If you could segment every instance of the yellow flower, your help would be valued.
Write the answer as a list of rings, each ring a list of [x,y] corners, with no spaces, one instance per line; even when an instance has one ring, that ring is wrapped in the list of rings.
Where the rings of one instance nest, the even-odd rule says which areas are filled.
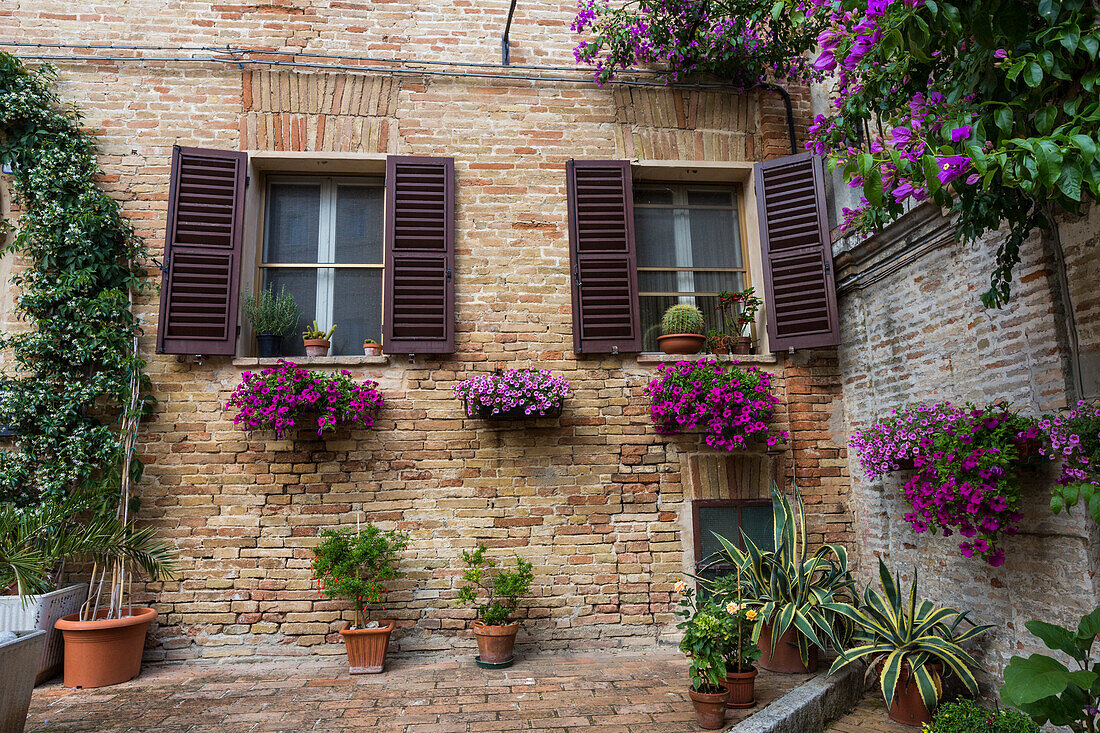
[[[745,613],[746,618],[751,621],[755,621],[758,617],[759,613],[755,610],[751,609]]]
[[[731,615],[735,614],[741,610],[741,605],[734,602],[729,602],[726,607],[726,611]]]
[[[686,587],[685,583],[681,580],[677,581],[674,587],[674,591],[679,594],[681,594],[685,591]]]

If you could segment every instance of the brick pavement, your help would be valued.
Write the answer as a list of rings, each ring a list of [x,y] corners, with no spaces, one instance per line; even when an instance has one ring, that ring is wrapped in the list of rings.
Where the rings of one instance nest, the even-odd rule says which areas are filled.
[[[855,709],[832,724],[826,733],[913,733],[919,729],[896,723],[888,718],[882,699],[877,694],[868,694]]]
[[[698,730],[687,691],[687,661],[673,648],[656,648],[646,651],[598,651],[587,654],[536,654],[505,670],[480,670],[469,656],[436,655],[390,658],[385,674],[350,677],[346,665],[331,659],[161,666],[147,665],[137,679],[122,685],[90,690],[69,690],[56,680],[35,690],[27,728],[28,733],[122,732],[195,733],[213,732],[374,731],[381,733],[445,733],[524,730],[617,733],[656,731],[667,733]],[[757,683],[758,708],[728,715],[730,724],[754,712],[809,677],[761,673]]]

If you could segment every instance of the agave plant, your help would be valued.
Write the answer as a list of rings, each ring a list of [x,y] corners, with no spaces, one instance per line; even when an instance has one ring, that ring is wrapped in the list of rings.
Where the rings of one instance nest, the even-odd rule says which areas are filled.
[[[758,640],[764,624],[771,624],[772,648],[776,648],[781,637],[794,626],[802,664],[808,664],[811,646],[826,651],[826,641],[838,649],[847,629],[844,619],[836,610],[848,604],[854,596],[854,581],[848,567],[847,551],[842,545],[830,544],[822,546],[808,556],[804,508],[799,490],[795,485],[794,494],[797,512],[774,483],[770,487],[772,499],[774,551],[763,551],[742,531],[744,551],[724,537],[715,535],[722,547],[719,563],[731,565],[739,572],[710,583],[711,590],[720,596],[731,597],[738,588],[730,586],[728,578],[738,585],[745,603],[759,609],[762,621],[754,631],[754,642]]]
[[[972,670],[979,665],[961,645],[989,629],[990,625],[975,625],[969,621],[968,614],[948,607],[938,608],[928,600],[917,601],[917,575],[915,570],[907,598],[902,596],[900,581],[896,574],[892,575],[880,559],[879,575],[883,593],[866,586],[863,605],[857,609],[849,605],[838,606],[835,610],[854,624],[853,647],[843,650],[830,669],[831,674],[860,659],[869,660],[868,675],[881,665],[880,686],[888,710],[892,707],[899,678],[906,667],[918,687],[922,700],[930,713],[936,709],[942,689],[939,670],[931,664],[938,661],[959,678],[972,696],[978,694],[977,683]]]

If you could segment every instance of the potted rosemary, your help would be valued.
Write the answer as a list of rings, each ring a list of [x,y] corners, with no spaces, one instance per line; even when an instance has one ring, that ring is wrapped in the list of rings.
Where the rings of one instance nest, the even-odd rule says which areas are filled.
[[[243,309],[256,334],[258,357],[269,358],[282,356],[282,339],[297,325],[299,318],[299,310],[293,297],[282,286],[277,293],[272,285],[267,285],[258,296],[248,295],[244,300]]]

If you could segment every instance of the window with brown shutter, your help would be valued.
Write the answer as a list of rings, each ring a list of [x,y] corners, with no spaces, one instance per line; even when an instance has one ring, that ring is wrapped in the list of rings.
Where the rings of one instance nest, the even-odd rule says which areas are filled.
[[[637,273],[635,251],[631,174],[629,161],[590,161],[570,160],[567,165],[567,193],[569,205],[569,234],[572,274],[574,352],[582,353],[639,352],[642,346],[639,318]]]
[[[822,162],[819,158],[806,153],[760,163],[755,166],[755,182],[758,205],[764,278],[764,295],[770,349],[776,351],[792,348],[808,348],[839,344],[839,330]]]
[[[454,162],[452,158],[391,156],[387,159],[386,176],[385,286],[386,290],[383,348],[386,353],[451,353],[454,349]]]
[[[243,215],[247,154],[240,152],[182,147],[173,148],[157,350],[162,353],[216,355],[234,354],[237,335],[239,280],[243,233]]]

